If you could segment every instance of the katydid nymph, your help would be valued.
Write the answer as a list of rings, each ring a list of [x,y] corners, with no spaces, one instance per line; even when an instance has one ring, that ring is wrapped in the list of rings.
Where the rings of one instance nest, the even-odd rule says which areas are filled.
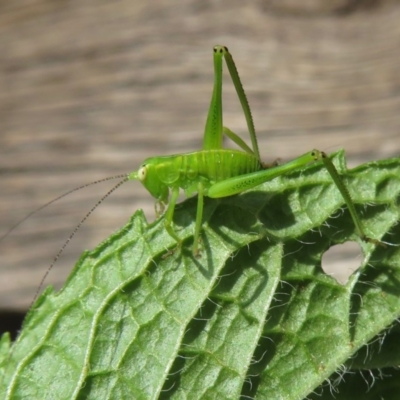
[[[198,192],[197,210],[192,251],[195,256],[200,255],[199,244],[205,195],[211,198],[219,198],[234,195],[255,187],[274,178],[299,169],[312,162],[322,162],[342,196],[348,208],[358,234],[362,240],[376,244],[382,243],[367,236],[348,191],[343,181],[329,157],[323,152],[315,149],[283,165],[268,165],[261,162],[255,129],[248,101],[232,57],[227,47],[218,45],[213,48],[214,60],[214,87],[204,132],[203,146],[202,150],[191,153],[149,158],[142,163],[138,170],[128,175],[127,180],[138,179],[156,200],[156,210],[164,210],[165,205],[168,204],[165,214],[165,227],[170,236],[181,246],[182,242],[172,225],[176,202],[181,188],[188,197]],[[235,133],[223,126],[222,93],[222,76],[223,58],[227,66],[242,107],[247,124],[252,145],[252,149]],[[224,134],[236,143],[242,150],[237,150],[222,148],[222,140]]]
[[[42,280],[41,286],[47,275],[71,239],[83,223],[103,200],[128,180],[139,180],[156,200],[155,206],[157,216],[163,211],[168,203],[164,218],[165,227],[168,233],[176,242],[178,248],[182,246],[182,241],[173,227],[174,212],[180,189],[184,190],[186,197],[198,193],[197,209],[192,251],[195,256],[200,256],[199,244],[203,218],[204,196],[212,198],[221,198],[241,193],[287,173],[298,170],[313,162],[322,162],[346,203],[357,232],[362,240],[379,245],[384,245],[378,240],[368,237],[346,186],[329,157],[323,152],[315,149],[285,164],[266,164],[261,161],[253,119],[245,92],[232,57],[227,47],[218,45],[213,48],[214,70],[214,86],[204,132],[202,149],[191,153],[149,158],[142,163],[138,170],[131,173],[102,179],[71,190],[46,204],[28,215],[11,228],[1,240],[31,215],[70,193],[93,184],[117,178],[124,178],[120,182],[98,201],[80,222],[59,251]],[[242,107],[251,141],[252,149],[235,133],[223,126],[222,87],[222,77],[223,59],[226,64]],[[231,139],[241,150],[222,148],[223,135]]]

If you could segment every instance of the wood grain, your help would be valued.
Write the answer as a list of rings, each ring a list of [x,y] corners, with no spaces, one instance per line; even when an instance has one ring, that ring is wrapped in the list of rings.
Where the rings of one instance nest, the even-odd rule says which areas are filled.
[[[328,151],[346,148],[350,167],[369,160],[398,156],[400,151],[400,6],[397,1],[375,2],[336,1],[327,8],[319,1],[304,2],[304,8],[297,2],[252,1],[248,2],[178,1],[84,1],[16,0],[0,3],[0,188],[0,235],[26,214],[69,189],[108,176],[131,171],[147,156],[199,150],[212,86],[213,73],[211,49],[214,44],[226,44],[233,54],[251,105],[264,160],[288,159],[315,147]],[[0,244],[0,304],[2,308],[28,308],[44,272],[62,244],[82,217],[111,186],[104,184],[81,191],[27,221]],[[154,217],[151,197],[136,182],[127,184],[101,206],[80,231],[54,269],[47,283],[61,284],[84,249],[93,247],[122,225],[137,208],[144,208],[150,220]],[[225,124],[238,133],[246,132],[245,123],[231,83],[224,87]]]

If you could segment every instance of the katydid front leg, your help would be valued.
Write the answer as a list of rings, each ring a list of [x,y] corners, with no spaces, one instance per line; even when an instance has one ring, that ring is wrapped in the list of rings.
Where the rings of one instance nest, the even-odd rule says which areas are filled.
[[[179,187],[176,187],[172,189],[171,199],[170,197],[170,199],[167,210],[165,214],[165,227],[168,233],[177,243],[177,248],[181,247],[182,241],[176,233],[172,226],[173,218],[174,213],[177,200],[179,196]]]
[[[172,190],[171,198],[169,202],[167,210],[164,219],[165,223],[165,227],[168,233],[177,243],[177,247],[167,253],[165,257],[173,253],[177,249],[181,248],[182,241],[176,233],[172,226],[174,213],[177,199],[179,195],[179,187],[177,187]],[[199,257],[199,247],[200,233],[202,225],[202,220],[204,204],[204,185],[200,182],[197,187],[198,196],[196,217],[195,228],[193,243],[192,252],[195,257]]]

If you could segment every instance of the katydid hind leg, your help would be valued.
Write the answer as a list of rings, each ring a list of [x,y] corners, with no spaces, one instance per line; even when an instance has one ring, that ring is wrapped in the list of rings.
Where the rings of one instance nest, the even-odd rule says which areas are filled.
[[[212,198],[218,198],[225,197],[241,193],[242,192],[251,189],[282,175],[300,169],[309,163],[315,161],[315,157],[313,156],[313,152],[309,152],[287,163],[279,165],[278,166],[243,175],[236,176],[213,184],[208,190],[208,196]]]
[[[336,168],[328,156],[323,152],[314,149],[315,156],[317,161],[321,160],[331,177],[337,188],[340,192],[347,206],[352,219],[356,229],[357,233],[363,241],[375,244],[380,246],[387,247],[384,243],[376,239],[370,237],[365,234],[365,229],[357,212],[355,206],[348,189]]]
[[[222,102],[222,65],[223,51],[222,46],[214,46],[214,86],[204,132],[203,145],[203,150],[213,150],[222,148],[223,123]]]
[[[354,203],[344,182],[331,160],[324,152],[315,149],[285,164],[248,174],[235,177],[216,183],[209,188],[208,192],[208,196],[212,198],[219,198],[237,194],[250,189],[290,172],[303,169],[303,167],[312,162],[322,162],[332,179],[335,185],[340,192],[348,208],[357,232],[361,239],[367,242],[384,246],[384,243],[376,239],[371,238],[365,233],[365,229],[357,212]]]
[[[228,137],[235,143],[243,150],[248,153],[254,156],[254,153],[252,149],[235,133],[228,128],[227,127],[223,127],[223,133]]]
[[[245,151],[253,155],[260,161],[259,149],[253,120],[249,104],[242,84],[233,59],[227,47],[218,45],[214,47],[214,86],[208,114],[204,133],[203,146],[203,150],[212,150],[222,148],[222,138],[224,133],[229,137]],[[241,105],[245,117],[253,148],[252,150],[246,145],[242,139],[232,132],[223,127],[222,85],[222,58],[224,58]]]
[[[260,160],[259,148],[255,130],[254,123],[252,116],[250,107],[242,84],[235,64],[232,56],[229,51],[227,47],[221,46],[224,50],[224,57],[233,83],[243,110],[245,117],[251,140],[253,148],[253,152],[256,158]]]

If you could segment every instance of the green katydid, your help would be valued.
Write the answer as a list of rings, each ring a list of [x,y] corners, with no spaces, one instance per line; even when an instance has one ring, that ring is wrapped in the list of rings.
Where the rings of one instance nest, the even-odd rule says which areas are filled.
[[[214,86],[205,128],[202,150],[190,153],[148,158],[142,164],[138,170],[126,175],[120,175],[99,180],[69,191],[29,214],[15,225],[2,237],[0,241],[25,220],[48,205],[77,190],[101,182],[117,178],[124,178],[120,182],[98,201],[77,226],[57,254],[42,280],[41,286],[47,275],[69,242],[80,227],[102,201],[126,181],[138,179],[156,200],[156,214],[160,214],[168,203],[165,215],[165,227],[170,236],[181,246],[182,242],[172,225],[175,207],[181,188],[188,197],[197,192],[198,198],[193,247],[193,254],[198,255],[204,200],[204,196],[219,198],[237,194],[292,171],[298,170],[312,162],[319,161],[323,163],[346,203],[358,234],[364,241],[382,245],[380,241],[367,236],[345,184],[328,156],[323,152],[315,149],[283,165],[266,164],[261,161],[253,120],[247,98],[231,54],[225,46],[214,46]],[[222,72],[224,58],[242,107],[251,139],[252,149],[235,133],[223,126],[222,103]],[[243,151],[222,148],[222,140],[224,134],[237,144]]]
[[[362,240],[376,244],[382,243],[367,236],[350,195],[344,183],[332,162],[324,152],[315,149],[283,165],[269,166],[261,162],[255,130],[250,108],[233,59],[226,46],[214,46],[214,87],[204,133],[203,149],[192,153],[149,158],[142,163],[138,170],[128,175],[127,180],[138,179],[156,200],[156,210],[164,210],[165,205],[169,203],[165,215],[165,227],[170,236],[181,246],[181,240],[172,226],[175,206],[181,188],[188,197],[197,191],[198,195],[197,210],[193,245],[192,249],[194,255],[199,255],[199,243],[203,212],[204,196],[219,198],[237,194],[292,171],[300,169],[309,163],[321,160],[341,194],[348,208],[357,231]],[[222,107],[222,72],[224,58],[242,107],[246,120],[252,144],[252,149],[235,133],[223,126]],[[243,151],[222,148],[222,140],[224,134],[236,143]]]

